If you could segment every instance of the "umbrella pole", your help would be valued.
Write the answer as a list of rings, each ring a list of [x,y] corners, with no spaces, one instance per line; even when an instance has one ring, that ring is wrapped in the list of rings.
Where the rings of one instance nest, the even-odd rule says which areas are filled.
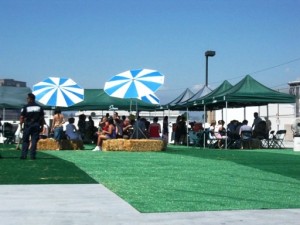
[[[132,112],[132,99],[130,99],[130,115]]]

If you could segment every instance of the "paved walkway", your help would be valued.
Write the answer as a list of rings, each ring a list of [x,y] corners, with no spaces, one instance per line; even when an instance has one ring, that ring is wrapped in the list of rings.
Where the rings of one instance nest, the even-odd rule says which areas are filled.
[[[113,225],[181,225],[185,224],[190,225],[196,224],[207,225],[300,225],[300,209],[268,210],[219,211],[207,212],[175,213],[140,213],[123,200],[100,184],[85,184],[83,185],[0,185],[0,225],[7,225],[84,225],[92,225],[96,224]]]

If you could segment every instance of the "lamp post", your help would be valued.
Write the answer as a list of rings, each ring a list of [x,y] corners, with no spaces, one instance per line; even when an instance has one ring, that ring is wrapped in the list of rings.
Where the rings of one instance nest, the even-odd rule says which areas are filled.
[[[206,62],[206,77],[205,86],[208,87],[208,57],[212,57],[215,56],[215,51],[213,51],[209,50],[205,52]],[[214,117],[214,114],[212,112],[206,116],[206,110],[204,110],[204,114],[205,112],[204,116],[205,117],[204,119],[205,123],[209,120],[207,120],[208,118],[206,117],[210,117],[210,118]]]
[[[205,84],[207,88],[208,85],[208,57],[212,57],[215,56],[216,52],[215,54],[215,51],[212,51],[210,50],[205,52],[206,62],[206,79]]]

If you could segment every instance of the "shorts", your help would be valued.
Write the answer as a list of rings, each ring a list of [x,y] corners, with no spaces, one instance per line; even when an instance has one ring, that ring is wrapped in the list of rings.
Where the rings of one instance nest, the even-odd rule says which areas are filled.
[[[54,128],[54,137],[52,137],[56,140],[61,140],[63,136],[63,127],[61,126],[62,127],[58,127]]]

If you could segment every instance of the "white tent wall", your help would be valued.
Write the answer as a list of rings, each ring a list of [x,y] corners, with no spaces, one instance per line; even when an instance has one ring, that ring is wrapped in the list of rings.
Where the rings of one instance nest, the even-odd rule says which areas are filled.
[[[254,112],[258,112],[260,117],[265,120],[265,116],[269,115],[269,119],[271,123],[271,129],[276,131],[277,130],[283,129],[287,130],[286,140],[292,140],[293,138],[292,134],[291,127],[295,119],[295,104],[270,104],[267,106],[257,106],[242,108],[228,108],[226,116],[226,109],[220,110],[216,110],[216,120],[224,119],[226,125],[228,123],[232,120],[235,119],[239,121],[243,121],[244,119],[248,120],[250,127],[252,124],[254,119],[253,114]]]
[[[232,120],[237,120],[241,122],[245,119],[247,119],[251,127],[252,124],[254,119],[253,114],[255,112],[259,112],[259,107],[255,106],[254,107],[238,108],[228,108],[227,111],[227,116],[226,113],[226,108],[225,108],[222,110],[216,110],[216,119],[217,121],[222,119],[226,122],[224,123],[227,124]]]
[[[269,111],[269,119],[271,122],[271,129],[277,131],[275,130],[280,130],[284,129],[287,131],[286,136],[286,140],[292,140],[293,138],[291,127],[295,119],[295,104],[270,104],[268,105]],[[260,107],[259,111],[258,111],[261,117],[265,117],[267,115],[266,108]]]

